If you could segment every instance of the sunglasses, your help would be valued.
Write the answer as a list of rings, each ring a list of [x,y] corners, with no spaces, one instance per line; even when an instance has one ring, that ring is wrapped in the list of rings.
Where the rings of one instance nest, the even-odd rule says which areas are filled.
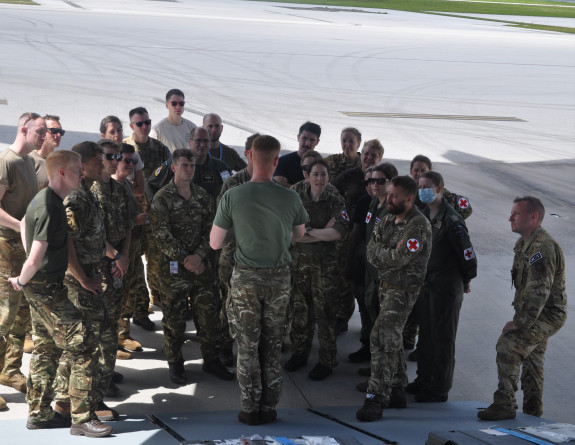
[[[28,112],[29,116],[26,120],[22,126],[24,127],[29,121],[34,120],[35,120],[41,117],[39,114],[35,113],[29,113]]]
[[[364,186],[366,186],[372,184],[384,185],[388,180],[387,178],[369,178],[368,180],[364,180],[363,182]]]
[[[123,155],[122,154],[106,153],[105,152],[105,156],[106,160],[111,161],[115,160],[119,161],[122,161],[123,157]]]
[[[185,101],[172,101],[170,102],[173,107],[176,107],[178,105],[183,107],[185,105]]]
[[[130,122],[140,128],[141,127],[144,125],[148,126],[151,125],[151,119],[147,119],[147,120],[136,122]]]
[[[130,158],[127,158],[123,159],[125,163],[129,165],[130,164],[136,165],[138,162],[138,160],[136,159]]]
[[[62,137],[65,133],[65,130],[60,128],[48,128],[47,131],[53,135],[60,134]]]

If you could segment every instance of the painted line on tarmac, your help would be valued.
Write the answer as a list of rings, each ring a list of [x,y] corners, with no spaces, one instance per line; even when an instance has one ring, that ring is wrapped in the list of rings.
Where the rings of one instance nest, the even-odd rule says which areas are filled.
[[[393,118],[429,119],[461,120],[473,120],[496,121],[526,122],[525,120],[514,117],[492,116],[482,116],[460,115],[449,115],[427,114],[388,113],[380,113],[358,112],[351,112],[341,111],[342,114],[352,117],[370,117]]]
[[[0,105],[7,105],[8,103],[9,102],[5,99],[0,99]]]

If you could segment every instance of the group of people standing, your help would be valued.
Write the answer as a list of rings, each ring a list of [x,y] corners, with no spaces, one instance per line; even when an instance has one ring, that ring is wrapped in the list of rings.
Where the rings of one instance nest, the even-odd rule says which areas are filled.
[[[320,141],[321,126],[306,121],[297,133],[298,151],[279,157],[281,143],[271,136],[255,134],[247,139],[243,158],[220,141],[224,123],[216,113],[205,115],[201,128],[184,118],[185,94],[176,88],[166,94],[167,117],[154,126],[145,107],[136,107],[128,113],[133,134],[124,139],[122,121],[113,115],[102,119],[99,142],[82,141],[68,150],[55,150],[64,132],[57,117],[26,113],[19,118],[15,143],[0,155],[0,273],[0,382],[27,392],[29,429],[71,426],[71,434],[101,437],[111,434],[113,429],[100,421],[118,419],[118,413],[103,402],[123,376],[113,370],[116,359],[130,358],[142,345],[130,336],[130,322],[152,331],[156,328],[147,315],[150,300],[160,306],[170,381],[180,385],[188,382],[182,351],[188,318],[194,318],[205,371],[225,381],[236,378],[230,369],[235,363],[241,394],[240,422],[252,425],[274,422],[281,391],[281,350],[289,331],[291,356],[283,366],[290,373],[307,366],[316,324],[319,343],[318,361],[308,374],[313,381],[329,378],[337,364],[337,334],[346,330],[357,300],[361,318],[360,349],[347,357],[354,363],[370,362],[359,374],[370,378],[356,387],[365,394],[363,407],[356,412],[360,421],[381,419],[384,408],[407,408],[406,390],[420,403],[446,401],[453,381],[457,324],[463,297],[477,273],[477,258],[464,221],[472,212],[468,198],[449,192],[428,158],[419,154],[411,163],[409,175],[400,176],[395,165],[382,161],[384,150],[377,138],[364,142],[357,128],[344,128],[341,133],[342,153],[323,158],[315,149]],[[478,416],[487,419],[514,417],[518,369],[522,364],[531,395],[525,411],[541,416],[542,373],[534,368],[542,362],[547,338],[558,330],[565,318],[564,265],[559,246],[531,253],[528,240],[519,247],[526,253],[516,260],[514,280],[518,294],[540,282],[535,304],[528,294],[517,298],[516,310],[526,312],[504,330],[498,351],[500,385],[493,405]],[[533,197],[517,199],[511,227],[526,240],[541,231],[542,205]],[[22,387],[21,358],[25,330],[33,332],[33,352],[27,386]],[[413,346],[418,331],[417,378],[409,384],[403,350]],[[551,253],[553,272],[545,271],[552,284],[547,286],[529,273],[547,267]],[[543,313],[547,317],[536,337],[525,338]],[[513,220],[529,218],[531,232]],[[146,285],[142,255],[147,256]],[[237,344],[237,361],[232,354],[234,340]],[[0,396],[0,409],[7,406]]]

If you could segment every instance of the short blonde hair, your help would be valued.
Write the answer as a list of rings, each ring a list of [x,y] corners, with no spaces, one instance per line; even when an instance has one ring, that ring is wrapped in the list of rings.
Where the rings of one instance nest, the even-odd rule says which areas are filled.
[[[364,145],[362,150],[369,146],[375,148],[378,152],[380,160],[383,158],[384,150],[384,148],[381,143],[378,139],[373,139],[371,140],[365,141]]]
[[[68,167],[71,162],[76,159],[81,162],[82,159],[79,153],[67,150],[58,150],[50,153],[46,159],[46,168],[47,174],[49,179],[53,179],[56,176],[59,169]]]

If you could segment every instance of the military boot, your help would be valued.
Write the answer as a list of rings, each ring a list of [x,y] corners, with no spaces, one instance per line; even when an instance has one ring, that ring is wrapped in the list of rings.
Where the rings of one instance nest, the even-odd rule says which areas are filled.
[[[543,405],[542,401],[540,397],[535,395],[536,396],[524,394],[523,403],[523,413],[526,414],[538,417],[541,417],[543,414]]]
[[[496,421],[497,420],[514,419],[516,416],[516,410],[511,410],[500,405],[495,404],[491,404],[488,408],[482,410],[477,413],[477,417],[482,420]]]
[[[384,397],[381,395],[372,394],[368,393],[365,398],[363,407],[356,412],[356,418],[361,421],[374,421],[380,419],[382,415],[384,403]]]

